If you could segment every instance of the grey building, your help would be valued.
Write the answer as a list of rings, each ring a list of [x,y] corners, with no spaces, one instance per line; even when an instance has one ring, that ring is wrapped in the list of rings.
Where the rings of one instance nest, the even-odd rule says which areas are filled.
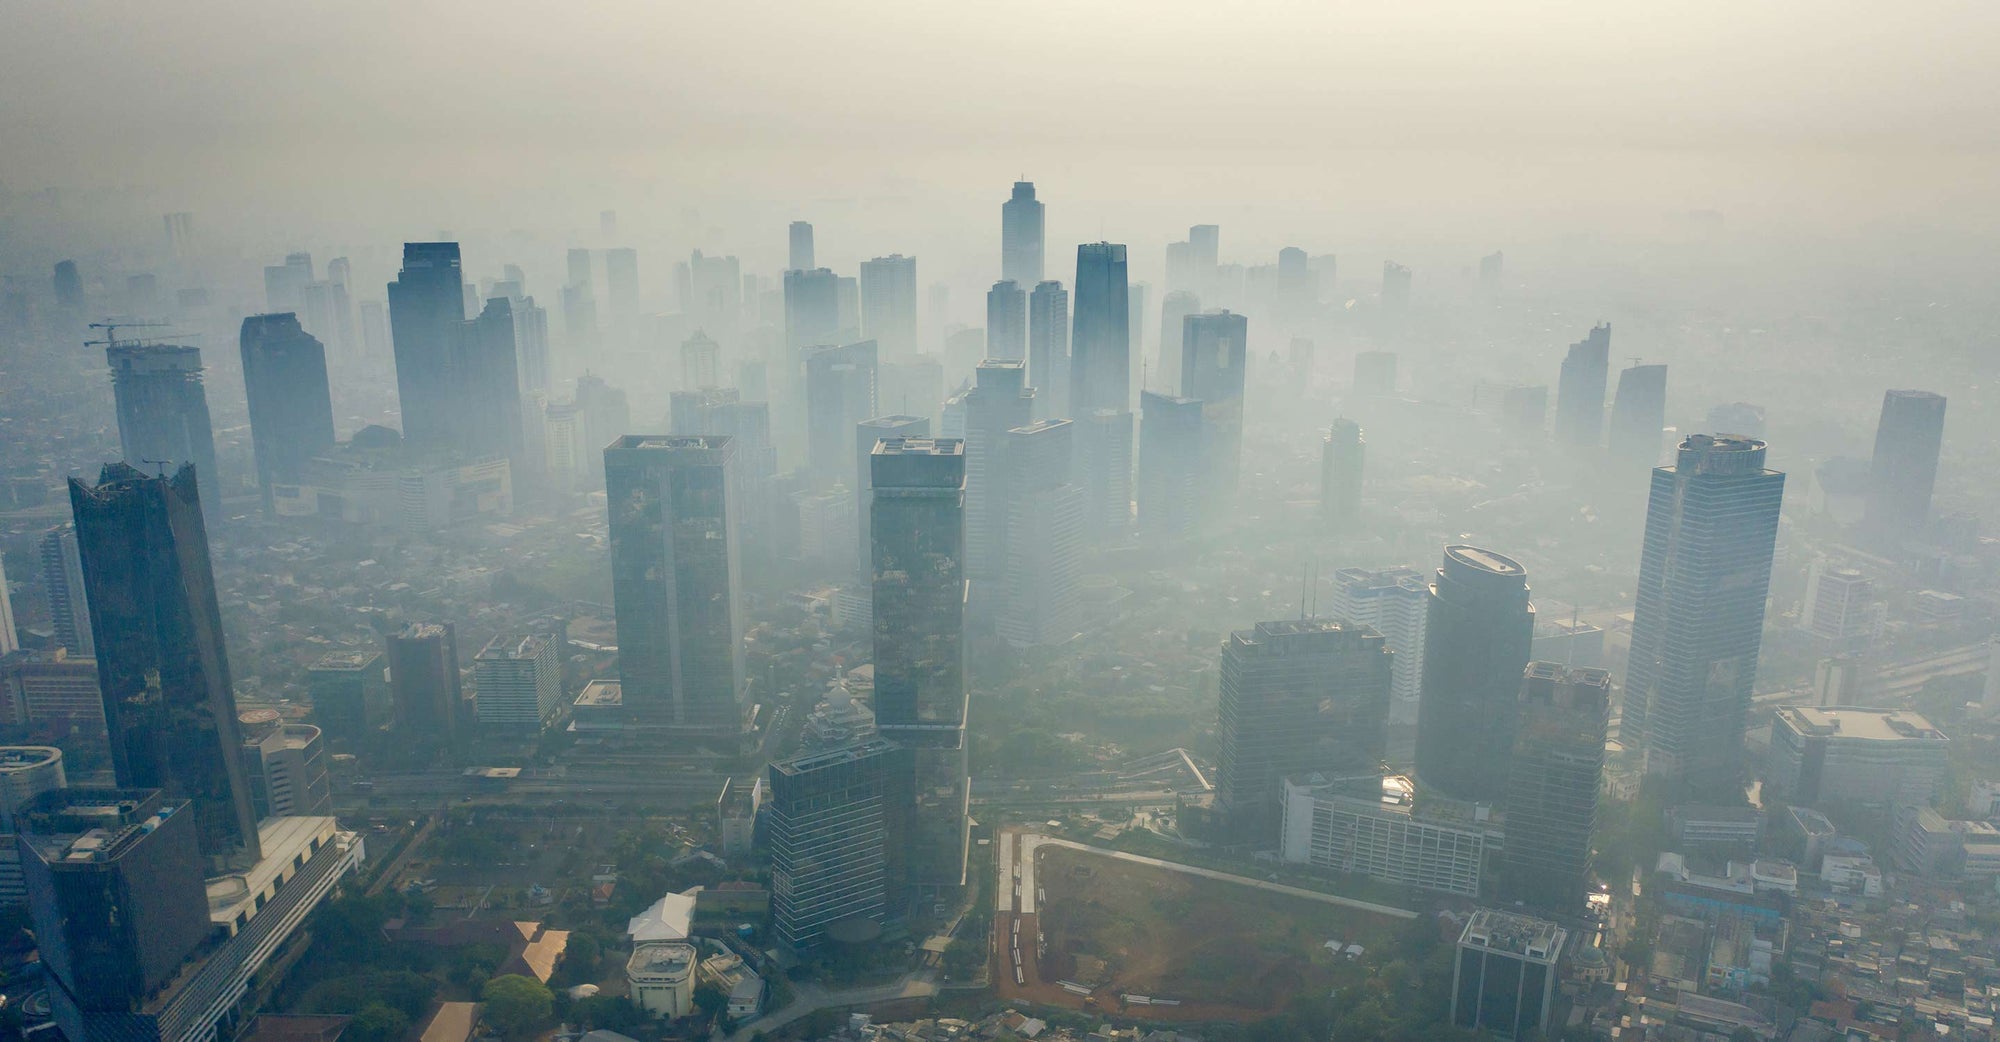
[[[422,740],[450,742],[457,738],[464,724],[462,682],[454,625],[448,623],[413,622],[386,638],[386,659],[389,671],[395,730],[402,741]]]
[[[1586,338],[1570,346],[1561,367],[1558,385],[1554,433],[1556,441],[1577,447],[1595,448],[1603,443],[1604,404],[1608,381],[1611,327],[1607,324],[1594,326]]]
[[[1506,831],[1499,886],[1500,897],[1560,917],[1573,916],[1582,910],[1589,880],[1611,700],[1611,674],[1601,669],[1570,669],[1552,662],[1531,662],[1523,674],[1514,746],[1506,789]]]
[[[398,390],[405,440],[424,448],[454,444],[459,390],[451,362],[455,330],[466,318],[459,244],[455,242],[413,242],[404,244],[402,267],[387,291]]]
[[[1664,365],[1633,365],[1621,372],[1611,412],[1608,448],[1614,467],[1649,468],[1658,463],[1664,426],[1668,368]]]
[[[1070,311],[1069,294],[1060,281],[1045,280],[1036,284],[1029,295],[1027,344],[1028,382],[1038,390],[1036,419],[1067,417],[1070,356]]]
[[[1201,313],[1201,299],[1191,291],[1177,289],[1164,294],[1161,311],[1160,340],[1157,362],[1152,382],[1156,386],[1172,393],[1194,397],[1182,389],[1181,376],[1184,325],[1187,318]]]
[[[1026,181],[1018,181],[1013,184],[1011,197],[1002,205],[1002,278],[1013,281],[1022,286],[1031,286],[1041,281],[1044,273],[1044,204],[1036,199],[1034,183]]]
[[[872,581],[871,543],[872,493],[872,458],[876,444],[884,440],[899,439],[925,439],[931,437],[931,421],[925,417],[898,414],[865,419],[855,426],[855,468],[854,487],[857,506],[860,549],[857,559],[860,581],[865,584]]]
[[[239,715],[245,772],[251,784],[253,804],[260,821],[273,816],[324,816],[331,813],[331,797],[327,755],[321,729],[308,724],[284,724],[275,710],[257,709]]]
[[[859,279],[860,333],[878,343],[884,356],[898,360],[908,359],[917,352],[916,321],[917,283],[916,258],[894,254],[886,257],[878,257],[861,263]]]
[[[1476,546],[1446,546],[1442,562],[1432,578],[1427,613],[1416,754],[1417,774],[1429,791],[1463,801],[1494,805],[1505,799],[1522,676],[1531,649],[1534,615],[1525,569],[1511,558]]]
[[[371,650],[331,651],[307,670],[307,684],[314,719],[331,742],[349,744],[364,741],[394,718],[387,680],[387,660],[381,652]]]
[[[846,450],[850,434],[861,421],[878,414],[876,406],[878,345],[873,339],[837,347],[813,347],[805,349],[806,409],[808,440],[808,464],[814,487],[824,489],[851,482],[848,468],[852,461]]]
[[[1180,388],[1183,397],[1201,400],[1204,426],[1204,501],[1220,513],[1229,510],[1237,490],[1240,469],[1247,354],[1247,319],[1241,315],[1223,311],[1185,317],[1184,322]]]
[[[791,222],[789,226],[788,261],[787,270],[810,270],[815,268],[814,229],[809,222],[801,220]]]
[[[1078,589],[1083,547],[1083,493],[1071,479],[1073,452],[1073,423],[1061,419],[1035,422],[1006,431],[1000,462],[1005,556],[1001,573],[1002,595],[997,631],[1010,645],[1020,647],[1054,645],[1066,642],[1081,629]]]
[[[304,331],[293,313],[255,315],[244,319],[240,333],[240,347],[257,480],[267,517],[273,510],[272,484],[297,484],[304,478],[307,461],[334,448],[335,436],[325,351],[320,341]]]
[[[1208,510],[1203,498],[1208,488],[1202,464],[1207,455],[1202,401],[1142,390],[1140,397],[1142,418],[1136,488],[1136,522],[1139,532],[1173,537],[1195,532]]]
[[[1359,515],[1362,496],[1366,445],[1362,428],[1353,420],[1337,419],[1329,429],[1322,446],[1320,507],[1322,518],[1335,529],[1351,528]]]
[[[1786,707],[1778,709],[1772,730],[1769,784],[1789,803],[1803,806],[1876,807],[1928,806],[1935,799],[1949,771],[1947,737],[1925,717],[1912,711],[1845,707]]]
[[[120,343],[107,348],[118,426],[121,456],[126,464],[146,474],[166,475],[183,466],[192,466],[199,479],[202,511],[219,523],[224,517],[221,505],[222,478],[217,468],[211,419],[203,380],[200,350],[195,347],[144,343]]]
[[[91,628],[88,598],[74,523],[67,522],[46,531],[38,545],[42,583],[49,605],[56,644],[75,657],[95,658],[95,644]]]
[[[1871,462],[1865,522],[1879,536],[1904,538],[1923,533],[1929,522],[1947,403],[1943,396],[1919,390],[1892,390],[1885,392]]]
[[[910,753],[881,737],[853,744],[775,762],[769,766],[770,790],[765,802],[771,858],[771,918],[777,938],[796,953],[817,949],[834,923],[855,920],[879,923],[901,908],[902,833],[900,819],[910,798]]]
[[[968,602],[974,616],[988,626],[997,615],[1006,596],[1007,522],[1010,503],[1005,464],[1009,432],[1031,422],[1035,389],[1025,386],[1026,364],[1017,360],[988,359],[977,367],[975,387],[966,395],[966,427],[964,440],[965,480],[965,567],[970,586]]]
[[[474,679],[477,721],[483,729],[535,734],[556,723],[564,704],[559,650],[555,641],[546,635],[514,633],[497,636],[474,658]]]
[[[1081,416],[1103,408],[1121,412],[1129,411],[1129,315],[1126,246],[1101,242],[1079,245],[1077,253],[1077,273],[1074,285],[1071,381],[1071,411]]]
[[[986,328],[987,358],[994,359],[1027,360],[1028,294],[1022,285],[1011,280],[1003,280],[993,284],[987,295]]]
[[[1451,1019],[1455,1027],[1484,1031],[1507,1040],[1544,1036],[1550,1021],[1557,978],[1557,965],[1569,934],[1554,922],[1492,909],[1480,909],[1473,914],[1457,942],[1452,987]]]

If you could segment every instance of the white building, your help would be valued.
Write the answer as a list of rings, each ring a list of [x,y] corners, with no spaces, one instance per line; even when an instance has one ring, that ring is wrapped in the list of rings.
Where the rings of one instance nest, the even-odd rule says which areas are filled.
[[[15,814],[27,803],[44,792],[67,787],[61,751],[55,747],[35,746],[0,746],[0,907],[18,907],[26,902],[25,881],[15,838]]]
[[[1872,582],[1858,570],[1834,565],[1824,557],[1815,559],[1809,569],[1807,586],[1800,618],[1800,628],[1832,646],[1844,647],[1869,641],[1878,636],[1886,619],[1886,607],[1875,600]]]
[[[557,721],[563,705],[560,663],[554,641],[540,635],[502,634],[489,643],[475,658],[476,716],[481,727],[490,729],[535,732]]]
[[[1890,806],[1924,806],[1930,802],[1946,774],[1948,739],[1922,715],[1909,711],[1860,708],[1791,706],[1778,709],[1772,730],[1770,782],[1785,794],[1790,802],[1810,806],[1838,803]]]
[[[693,994],[697,952],[692,944],[675,941],[654,941],[637,944],[627,962],[626,972],[631,998],[635,1005],[656,1016],[672,1019],[686,1016],[693,1011]]]
[[[1478,895],[1487,837],[1484,831],[1421,819],[1413,815],[1411,804],[1346,795],[1352,788],[1336,785],[1318,774],[1284,780],[1280,857],[1286,862],[1311,865],[1407,885],[1471,897]]]
[[[1365,624],[1379,631],[1393,654],[1389,724],[1414,726],[1416,722],[1425,644],[1429,576],[1405,566],[1380,570],[1346,568],[1335,572],[1331,605],[1320,613],[1333,618]]]
[[[330,812],[330,786],[327,761],[320,728],[311,725],[282,723],[276,710],[255,709],[238,714],[242,737],[242,756],[252,789],[253,804],[259,820],[272,816],[300,816],[323,815]]]

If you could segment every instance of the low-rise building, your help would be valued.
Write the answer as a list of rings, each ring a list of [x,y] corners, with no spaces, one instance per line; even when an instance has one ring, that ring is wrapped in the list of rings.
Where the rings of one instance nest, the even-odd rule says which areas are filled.
[[[1415,803],[1404,801],[1390,802],[1353,796],[1352,782],[1333,782],[1318,774],[1286,779],[1282,784],[1283,804],[1280,851],[1285,862],[1311,865],[1415,887],[1474,897],[1478,895],[1487,839],[1484,829],[1427,820],[1415,812]]]
[[[689,1015],[693,1010],[695,967],[699,958],[693,944],[675,941],[653,941],[636,944],[628,960],[626,972],[630,996],[635,1005],[653,1015],[673,1019]]]
[[[1797,805],[1849,804],[1879,806],[1926,805],[1932,800],[1947,770],[1948,738],[1924,717],[1912,711],[1838,707],[1787,706],[1778,710],[1773,724],[1769,783]]]

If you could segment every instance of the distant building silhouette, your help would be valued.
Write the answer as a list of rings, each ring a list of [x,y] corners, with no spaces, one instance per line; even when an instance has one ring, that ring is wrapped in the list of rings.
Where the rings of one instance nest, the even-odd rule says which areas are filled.
[[[459,246],[456,242],[413,242],[404,244],[403,264],[396,280],[388,285],[388,304],[405,441],[424,448],[454,445],[460,386],[452,367],[454,332],[466,318]],[[577,261],[572,250],[572,275]]]
[[[273,484],[299,484],[311,459],[334,448],[335,434],[325,352],[320,342],[302,329],[295,315],[287,313],[246,317],[241,327],[240,347],[258,484],[267,517],[273,512]]]
[[[225,518],[221,503],[223,483],[217,464],[200,351],[195,347],[142,343],[119,343],[106,348],[118,421],[121,456],[134,470],[155,475],[167,474],[184,465],[192,465],[200,479],[203,512],[218,523]]]
[[[904,360],[917,353],[917,291],[916,258],[896,254],[861,262],[859,279],[861,335],[876,340],[886,358]]]
[[[1186,290],[1176,290],[1166,294],[1162,304],[1159,351],[1156,367],[1150,381],[1153,388],[1169,395],[1187,395],[1182,385],[1181,370],[1183,348],[1182,341],[1185,320],[1190,316],[1201,314],[1200,298]]]
[[[1562,364],[1558,387],[1554,432],[1556,441],[1572,446],[1593,449],[1603,444],[1604,404],[1608,381],[1611,326],[1601,323],[1583,340],[1571,345]]]
[[[1072,480],[1073,423],[1060,419],[1035,422],[1006,431],[1000,459],[1005,559],[1001,570],[1003,590],[998,632],[1005,641],[1017,647],[1057,645],[1069,640],[1082,628],[1077,591],[1083,551],[1083,492]]]
[[[1002,254],[1001,279],[1012,281],[1023,287],[1034,286],[1044,278],[1044,204],[1036,199],[1034,183],[1026,181],[1014,182],[1011,198],[1002,205]]]
[[[1411,295],[1412,273],[1408,267],[1392,261],[1384,261],[1380,299],[1383,309],[1391,313],[1400,313],[1408,310]]]
[[[792,222],[789,226],[789,246],[787,270],[811,270],[815,268],[814,228],[809,222],[801,220]]]
[[[1018,360],[987,359],[976,370],[975,385],[966,396],[966,427],[963,446],[965,481],[965,570],[970,586],[967,605],[981,626],[992,624],[1006,596],[1007,521],[1010,504],[1005,459],[1010,431],[1031,423],[1035,392],[1025,384],[1026,364]]]
[[[1203,403],[1195,399],[1141,391],[1142,416],[1136,488],[1137,528],[1148,535],[1183,536],[1196,530],[1207,511],[1203,498],[1207,484],[1203,463],[1207,457]]]
[[[878,344],[869,340],[837,347],[813,347],[805,350],[808,464],[814,486],[823,489],[838,484],[851,485],[849,439],[857,423],[878,414],[876,392]]]
[[[1036,284],[1029,296],[1027,341],[1028,383],[1037,388],[1037,420],[1068,416],[1070,353],[1070,304],[1068,292],[1060,281],[1046,280]]]
[[[1430,585],[1416,752],[1418,778],[1430,791],[1469,803],[1497,804],[1504,800],[1519,703],[1519,681],[1530,655],[1535,617],[1524,567],[1496,552],[1466,545],[1449,545]]]
[[[1610,421],[1609,453],[1615,466],[1648,469],[1658,464],[1665,416],[1667,365],[1634,365],[1621,372]]]
[[[991,287],[987,295],[987,357],[995,359],[1027,360],[1028,309],[1028,298],[1023,286],[1010,280],[1002,280]]]
[[[1241,461],[1244,400],[1247,360],[1247,318],[1226,311],[1185,317],[1184,322],[1181,379],[1182,395],[1203,402],[1204,442],[1204,501],[1225,514],[1236,497]]]
[[[1322,519],[1338,530],[1350,528],[1358,517],[1362,497],[1365,457],[1365,441],[1361,427],[1352,420],[1338,419],[1329,429],[1322,446],[1320,503]]]
[[[1870,475],[1865,524],[1877,534],[1892,539],[1905,539],[1922,534],[1931,520],[1931,504],[1941,446],[1947,401],[1942,395],[1918,390],[1892,390],[1885,392],[1875,440]]]
[[[413,622],[386,638],[386,656],[390,677],[395,726],[399,741],[435,741],[449,744],[457,739],[465,726],[462,683],[455,628],[451,623]]]
[[[95,658],[95,645],[89,611],[89,605],[76,531],[73,523],[66,523],[47,530],[38,545],[41,580],[49,606],[56,645],[81,658]]]

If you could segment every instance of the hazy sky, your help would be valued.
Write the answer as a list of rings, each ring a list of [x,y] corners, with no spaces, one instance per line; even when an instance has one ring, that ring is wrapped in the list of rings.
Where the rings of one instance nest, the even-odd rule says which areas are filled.
[[[1994,226],[2000,161],[2000,5],[1987,1],[1890,5],[1832,0],[1550,3],[1250,3],[1102,0],[984,4],[921,2],[377,2],[14,0],[0,7],[0,182],[18,190],[54,184],[156,185],[161,206],[269,220],[588,225],[602,206],[651,217],[702,209],[694,224],[827,200],[912,227],[970,218],[987,225],[1007,179],[1026,173],[1109,234],[1187,224],[1228,206],[1238,239],[1278,241],[1297,225],[1510,229],[1646,220],[1687,208],[1793,223],[1879,220]]]

